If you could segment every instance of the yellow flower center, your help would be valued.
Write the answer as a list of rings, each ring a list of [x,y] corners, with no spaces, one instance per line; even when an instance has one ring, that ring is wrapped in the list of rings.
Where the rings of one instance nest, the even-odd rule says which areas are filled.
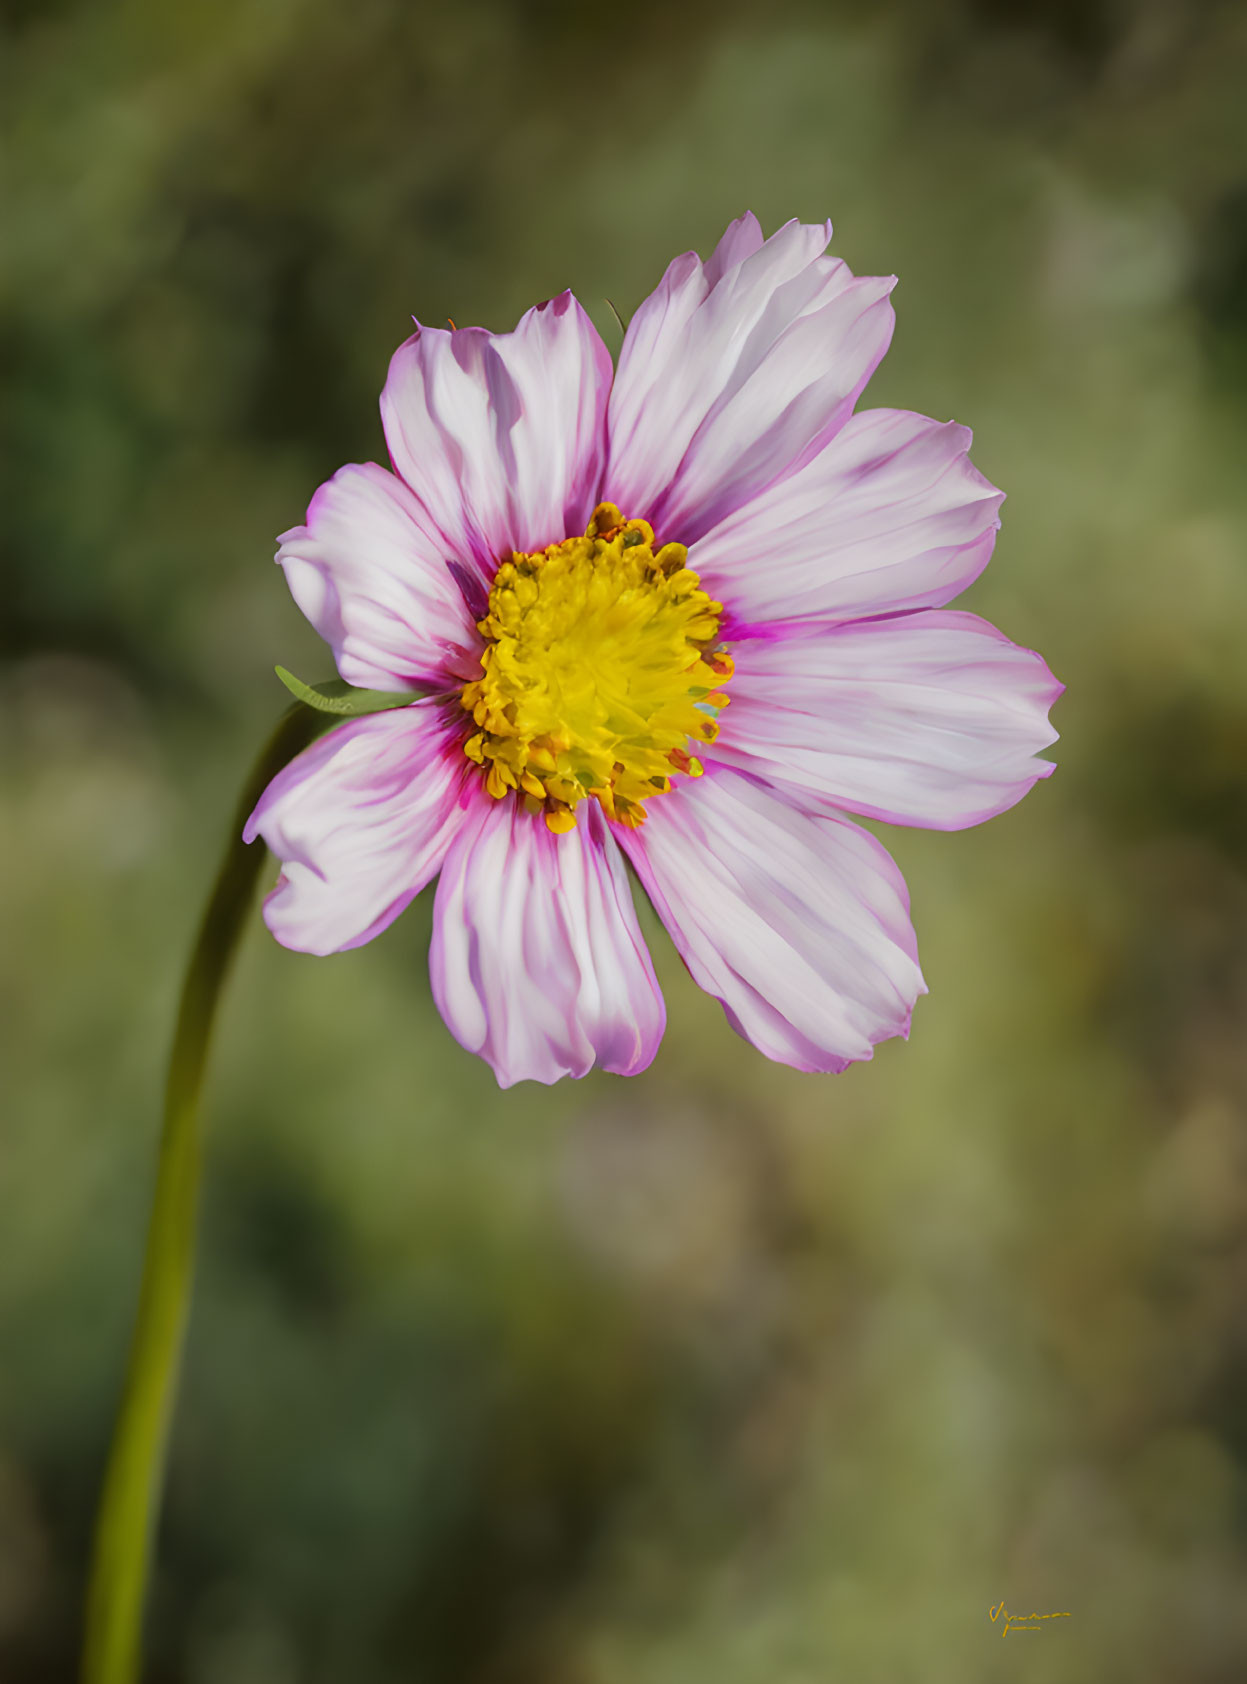
[[[598,800],[607,816],[634,827],[644,823],[646,800],[670,790],[674,774],[699,776],[703,767],[689,751],[694,744],[713,742],[719,731],[714,715],[729,700],[720,687],[732,677],[732,662],[717,644],[722,607],[703,590],[681,544],[654,547],[654,530],[644,520],[625,520],[613,504],[598,506],[586,532],[533,555],[516,553],[499,567],[479,629],[488,641],[481,657],[482,676],[464,686],[460,700],[479,728],[465,743],[465,754],[485,772],[486,789],[497,799],[513,791],[557,833],[576,826],[575,807],[588,796]]]

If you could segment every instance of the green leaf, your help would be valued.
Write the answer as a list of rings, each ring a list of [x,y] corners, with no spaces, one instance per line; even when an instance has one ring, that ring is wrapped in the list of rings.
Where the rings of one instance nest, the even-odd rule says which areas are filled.
[[[312,685],[306,684],[279,664],[275,669],[277,677],[296,699],[315,710],[344,717],[356,717],[407,706],[418,699],[418,694],[409,691],[393,692],[357,688],[340,679]]]

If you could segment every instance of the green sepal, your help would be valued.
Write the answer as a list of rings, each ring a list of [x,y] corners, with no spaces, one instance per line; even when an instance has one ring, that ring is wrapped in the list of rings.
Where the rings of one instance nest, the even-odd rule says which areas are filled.
[[[420,697],[411,691],[393,692],[357,688],[340,679],[309,685],[278,664],[274,669],[280,681],[297,700],[318,711],[344,717],[357,717],[407,706]]]

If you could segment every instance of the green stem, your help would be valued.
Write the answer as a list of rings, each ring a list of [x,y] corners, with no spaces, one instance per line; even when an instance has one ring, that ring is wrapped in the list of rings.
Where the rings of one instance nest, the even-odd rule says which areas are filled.
[[[205,1063],[220,995],[249,912],[266,851],[262,843],[243,844],[242,826],[271,778],[335,719],[298,703],[286,713],[258,759],[240,799],[237,815],[184,979],[166,1084],[163,1128],[138,1309],[122,1402],[110,1453],[97,1521],[87,1603],[81,1684],[133,1684],[139,1675],[142,1619],[151,1550],[192,1285],[200,1159],[199,1111]]]

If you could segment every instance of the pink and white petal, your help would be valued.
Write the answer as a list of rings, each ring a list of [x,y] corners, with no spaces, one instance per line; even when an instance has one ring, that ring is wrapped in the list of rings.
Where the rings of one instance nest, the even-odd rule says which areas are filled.
[[[697,984],[720,1000],[732,1026],[768,1057],[806,1071],[841,1071],[854,1060],[869,1059],[878,1041],[907,1033],[914,1001],[924,991],[903,878],[881,843],[847,820],[799,811],[761,783],[727,768],[707,767],[705,775],[651,805],[645,827],[620,834],[620,841]]]
[[[694,542],[739,505],[793,469],[804,457],[843,426],[890,341],[895,319],[889,297],[894,278],[852,277],[843,265],[814,304],[788,323],[780,300],[754,332],[714,409],[699,426],[655,515],[656,528]]]
[[[715,286],[730,270],[735,268],[765,244],[765,237],[755,213],[747,211],[728,226],[703,270],[707,286]],[[806,225],[821,231],[823,225]],[[827,224],[827,237],[830,238],[830,224]]]
[[[830,626],[801,635],[743,640],[732,647],[737,669],[713,756],[783,787],[799,805],[847,810],[890,822],[947,830],[969,827],[1008,809],[1055,766],[1034,756],[1058,738],[1046,716],[1063,689],[1037,653],[1014,644],[987,622],[970,613],[932,610]]]
[[[598,498],[604,457],[604,421],[612,374],[610,355],[579,303],[568,292],[527,312],[513,332],[495,335],[479,328],[447,330],[421,328],[394,353],[381,401],[383,424],[394,467],[420,499],[456,560],[474,565],[488,584],[499,560],[513,549],[532,552],[584,530]]]
[[[890,341],[894,318],[888,298],[895,278],[854,277],[842,260],[823,256],[831,226],[789,223],[763,244],[754,218],[732,225],[708,265],[691,253],[675,260],[654,294],[638,309],[625,338],[608,414],[610,448],[604,490],[627,513],[645,515],[663,538],[692,544],[741,504],[790,471],[843,425]]]
[[[264,904],[264,920],[279,943],[318,956],[363,945],[390,925],[438,870],[449,843],[461,825],[464,759],[460,734],[449,730],[438,704],[421,703],[364,717],[337,727],[294,759],[269,784],[243,830],[247,843],[261,837],[283,866],[280,878]]]
[[[610,462],[609,493],[642,503],[658,497],[672,468],[671,437],[664,435],[664,427],[675,427],[686,410],[676,461],[719,391],[712,378],[705,391],[690,390],[687,378],[675,389],[669,383],[673,369],[678,373],[693,334],[699,345],[714,324],[701,314],[712,292],[723,289],[716,301],[719,316],[731,296],[731,279],[739,280],[743,264],[765,248],[771,291],[797,275],[821,254],[830,236],[830,224],[809,226],[791,222],[765,243],[754,214],[748,213],[729,226],[707,264],[691,251],[673,259],[655,291],[638,307],[627,328],[609,406]],[[763,307],[767,295],[763,292],[755,308]],[[730,339],[730,321],[720,337]]]
[[[479,659],[480,639],[460,589],[443,558],[444,543],[415,498],[396,476],[374,463],[344,466],[314,495],[305,524],[282,535],[277,556],[295,601],[320,636],[331,646],[341,677],[359,687],[397,691],[430,684],[440,686],[470,674]]]
[[[633,1075],[651,1063],[666,1024],[663,1002],[637,921],[623,862],[595,803],[583,803],[577,828],[559,837],[509,797],[497,802],[482,795],[446,858],[437,889],[430,966],[434,998],[455,1039],[490,1063],[502,1087],[527,1079],[550,1084],[566,1075],[581,1077],[595,1064],[618,1074]]]
[[[707,590],[724,602],[733,623],[753,626],[802,619],[853,619],[903,610],[942,606],[966,588],[985,567],[993,549],[1003,495],[970,462],[971,429],[909,412],[879,409],[856,413],[823,449],[795,473],[738,508],[694,546],[689,558]]]

